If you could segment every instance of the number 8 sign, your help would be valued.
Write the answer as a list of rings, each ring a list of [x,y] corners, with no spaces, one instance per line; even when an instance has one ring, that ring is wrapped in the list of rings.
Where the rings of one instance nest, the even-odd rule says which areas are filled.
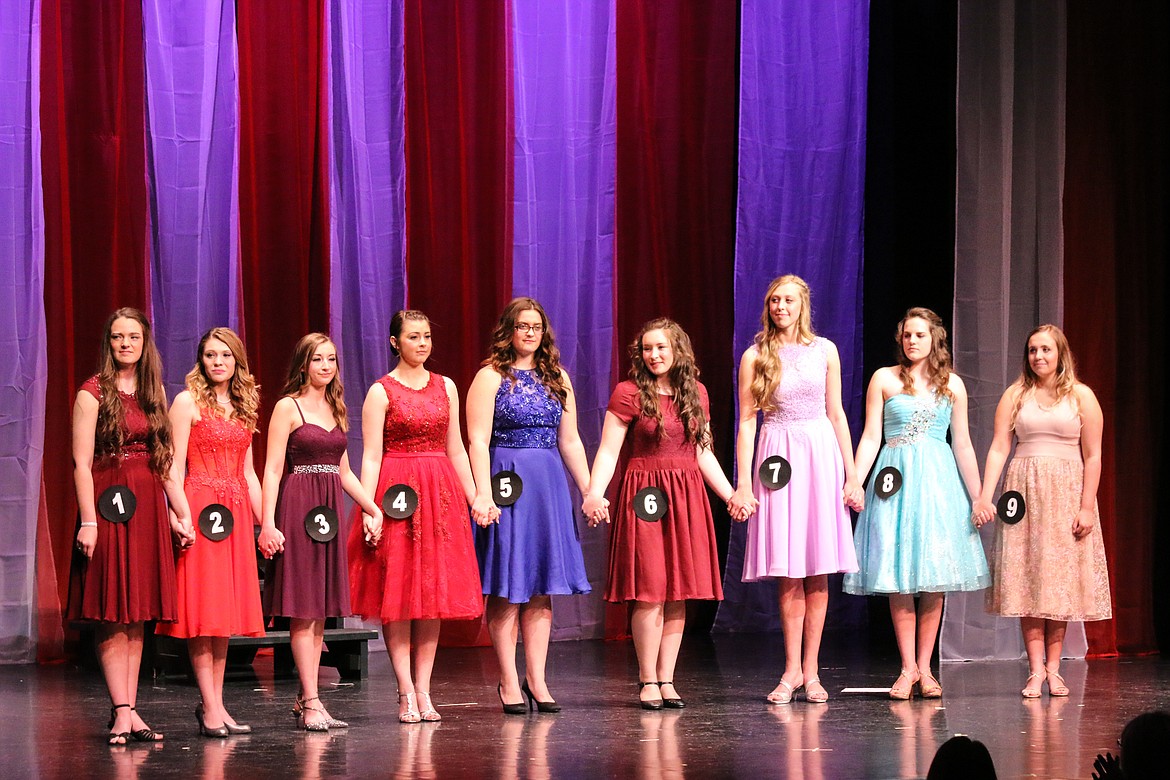
[[[668,503],[664,491],[656,487],[648,487],[640,490],[635,494],[633,502],[635,515],[644,521],[653,522],[658,521],[666,514]]]
[[[902,486],[902,474],[898,469],[892,466],[887,466],[879,471],[876,475],[874,489],[876,494],[883,499],[888,499],[899,491]]]

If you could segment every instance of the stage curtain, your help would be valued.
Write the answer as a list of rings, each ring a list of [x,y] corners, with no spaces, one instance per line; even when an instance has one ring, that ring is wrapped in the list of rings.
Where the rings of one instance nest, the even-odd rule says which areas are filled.
[[[625,0],[617,4],[617,144],[615,286],[616,314],[614,383],[626,378],[629,365],[626,347],[644,322],[659,315],[674,318],[690,335],[709,395],[716,454],[729,474],[734,448],[734,389],[732,381],[734,317],[732,281],[735,249],[738,3],[728,0],[708,2]],[[725,555],[729,518],[720,501],[712,501],[721,556]],[[693,629],[707,630],[714,616],[714,604],[695,602]],[[624,630],[624,609],[607,625],[607,636]]]
[[[109,0],[83,3],[43,0],[41,30],[41,90],[42,156],[45,221],[45,296],[48,364],[44,480],[51,556],[38,556],[38,566],[54,568],[58,604],[64,604],[76,514],[70,447],[71,408],[78,386],[96,371],[102,326],[111,311],[122,306],[147,307],[147,267],[143,28],[140,5]],[[50,594],[40,593],[38,602],[43,615],[51,607]]]
[[[841,356],[842,400],[856,437],[863,421],[862,386],[862,228],[864,196],[866,89],[868,50],[868,3],[774,4],[760,0],[745,0],[742,10],[741,36],[738,198],[734,279],[735,307],[733,358],[736,362],[761,327],[759,319],[768,282],[781,274],[796,273],[811,286],[814,330],[835,343]],[[741,583],[747,524],[732,525],[724,582],[725,596],[714,629],[718,631],[775,631],[780,627],[776,582]],[[865,601],[840,592],[840,576],[831,577],[829,625],[855,625],[865,621]]]
[[[240,109],[239,198],[242,312],[240,318],[252,370],[261,386],[261,429],[253,444],[258,470],[263,464],[267,420],[282,388],[295,341],[308,332],[328,329],[329,267],[327,140],[327,104],[324,9],[321,0],[255,0],[237,5]]]
[[[1091,653],[1145,653],[1155,649],[1154,614],[1166,625],[1166,509],[1158,483],[1166,474],[1166,319],[1167,97],[1168,57],[1165,41],[1170,30],[1167,7],[1154,4],[1123,4],[1108,7],[1071,3],[1068,9],[1067,145],[1064,199],[1066,332],[1079,361],[1079,377],[1095,391],[1104,411],[1105,426],[1103,475],[1098,495],[1112,588],[1115,619],[1086,625]],[[1163,587],[1153,587],[1155,570]]]
[[[332,337],[338,341],[350,423],[349,440],[350,466],[361,471],[361,410],[368,387],[388,370],[391,364],[388,336],[389,318],[405,304],[405,157],[404,8],[401,0],[334,0],[329,4],[330,166],[330,318]]]
[[[238,102],[235,33],[235,3],[231,0],[146,0],[143,4],[145,35],[150,200],[151,306],[156,338],[164,363],[164,376],[169,399],[184,389],[201,335],[214,325],[238,328],[239,223],[237,134],[238,130]]]
[[[511,293],[513,155],[510,66],[510,2],[482,3],[477,0],[455,0],[440,3],[406,0],[405,14],[407,294],[408,307],[423,310],[431,319],[435,347],[427,367],[452,378],[459,389],[461,409],[468,386],[487,350],[491,329]],[[443,644],[487,644],[487,636],[479,621],[452,621],[444,623]]]
[[[8,215],[0,223],[0,256],[5,262],[5,272],[0,281],[0,315],[4,321],[0,352],[6,357],[0,369],[0,407],[4,413],[0,428],[0,513],[4,517],[3,536],[0,540],[0,664],[34,661],[37,642],[36,553],[44,431],[45,393],[47,375],[43,278],[44,245],[39,108],[40,0],[12,0],[0,7],[0,139],[0,200]],[[56,603],[55,595],[50,591],[50,603]]]
[[[564,364],[574,384],[580,434],[590,457],[596,450],[609,393],[613,326],[613,249],[615,165],[615,10],[613,0],[516,0],[514,5],[515,173],[513,262],[513,294],[535,297],[545,308],[553,325]],[[607,565],[607,547],[604,534],[589,530],[580,518],[582,547],[594,592],[588,597],[554,597],[554,639],[592,638],[601,634],[605,612],[602,599]]]
[[[952,350],[956,368],[963,378],[969,395],[969,426],[977,457],[982,466],[993,436],[995,411],[1001,394],[1019,375],[1024,341],[1029,331],[1042,322],[1062,323],[1063,235],[1061,216],[1064,176],[1066,20],[1063,6],[1023,0],[989,6],[967,2],[959,4],[957,79],[957,119],[955,288]],[[1017,659],[1025,655],[1018,619],[990,615],[985,608],[985,592],[953,593],[947,598],[940,638],[941,660]],[[1083,658],[1086,648],[1083,624],[1069,624],[1064,656]],[[994,528],[989,524],[980,533],[990,561]]]

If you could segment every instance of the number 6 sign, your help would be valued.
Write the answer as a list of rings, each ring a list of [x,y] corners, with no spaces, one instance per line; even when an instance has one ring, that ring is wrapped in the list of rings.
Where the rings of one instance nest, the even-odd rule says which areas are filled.
[[[633,502],[636,516],[645,521],[652,522],[660,520],[666,514],[668,502],[664,491],[656,487],[648,487],[640,490],[635,494]]]

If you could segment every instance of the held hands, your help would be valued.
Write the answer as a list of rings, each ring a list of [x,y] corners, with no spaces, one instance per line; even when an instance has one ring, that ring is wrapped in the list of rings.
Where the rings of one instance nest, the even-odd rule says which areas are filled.
[[[367,544],[371,547],[376,547],[380,541],[383,524],[383,517],[381,511],[373,515],[367,513],[363,513],[362,518],[364,537]]]
[[[500,515],[500,511],[490,495],[477,494],[474,499],[471,506],[471,510],[473,518],[478,525],[482,527],[488,527],[493,523],[498,521]]]
[[[846,480],[843,488],[842,499],[844,504],[855,511],[860,512],[864,509],[864,490],[856,480]]]
[[[283,552],[285,538],[282,532],[272,524],[262,524],[257,544],[261,552],[265,557],[270,559],[279,553]]]
[[[1075,538],[1079,540],[1084,538],[1091,532],[1095,525],[1094,513],[1090,510],[1081,509],[1074,518],[1072,524],[1072,531]]]
[[[973,503],[972,514],[972,519],[976,527],[979,528],[995,519],[997,512],[996,507],[988,500],[978,499]]]
[[[740,486],[727,501],[727,509],[732,519],[737,522],[744,522],[756,511],[760,503],[755,497],[750,487]]]
[[[193,524],[189,518],[180,518],[172,513],[170,516],[170,523],[175,542],[181,550],[185,550],[194,544],[196,537],[195,530]]]
[[[76,539],[76,546],[77,550],[84,554],[87,559],[92,558],[93,553],[96,546],[98,528],[94,525],[81,527],[78,532]]]
[[[582,506],[582,512],[588,520],[590,527],[595,527],[603,521],[608,524],[610,522],[609,511],[609,501],[602,496],[600,496],[590,493],[585,496]]]

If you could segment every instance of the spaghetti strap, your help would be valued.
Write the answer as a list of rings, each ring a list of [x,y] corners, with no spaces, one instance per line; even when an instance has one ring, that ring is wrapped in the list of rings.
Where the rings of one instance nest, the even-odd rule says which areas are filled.
[[[300,415],[303,425],[308,423],[307,422],[296,398],[294,396],[292,399]]]

